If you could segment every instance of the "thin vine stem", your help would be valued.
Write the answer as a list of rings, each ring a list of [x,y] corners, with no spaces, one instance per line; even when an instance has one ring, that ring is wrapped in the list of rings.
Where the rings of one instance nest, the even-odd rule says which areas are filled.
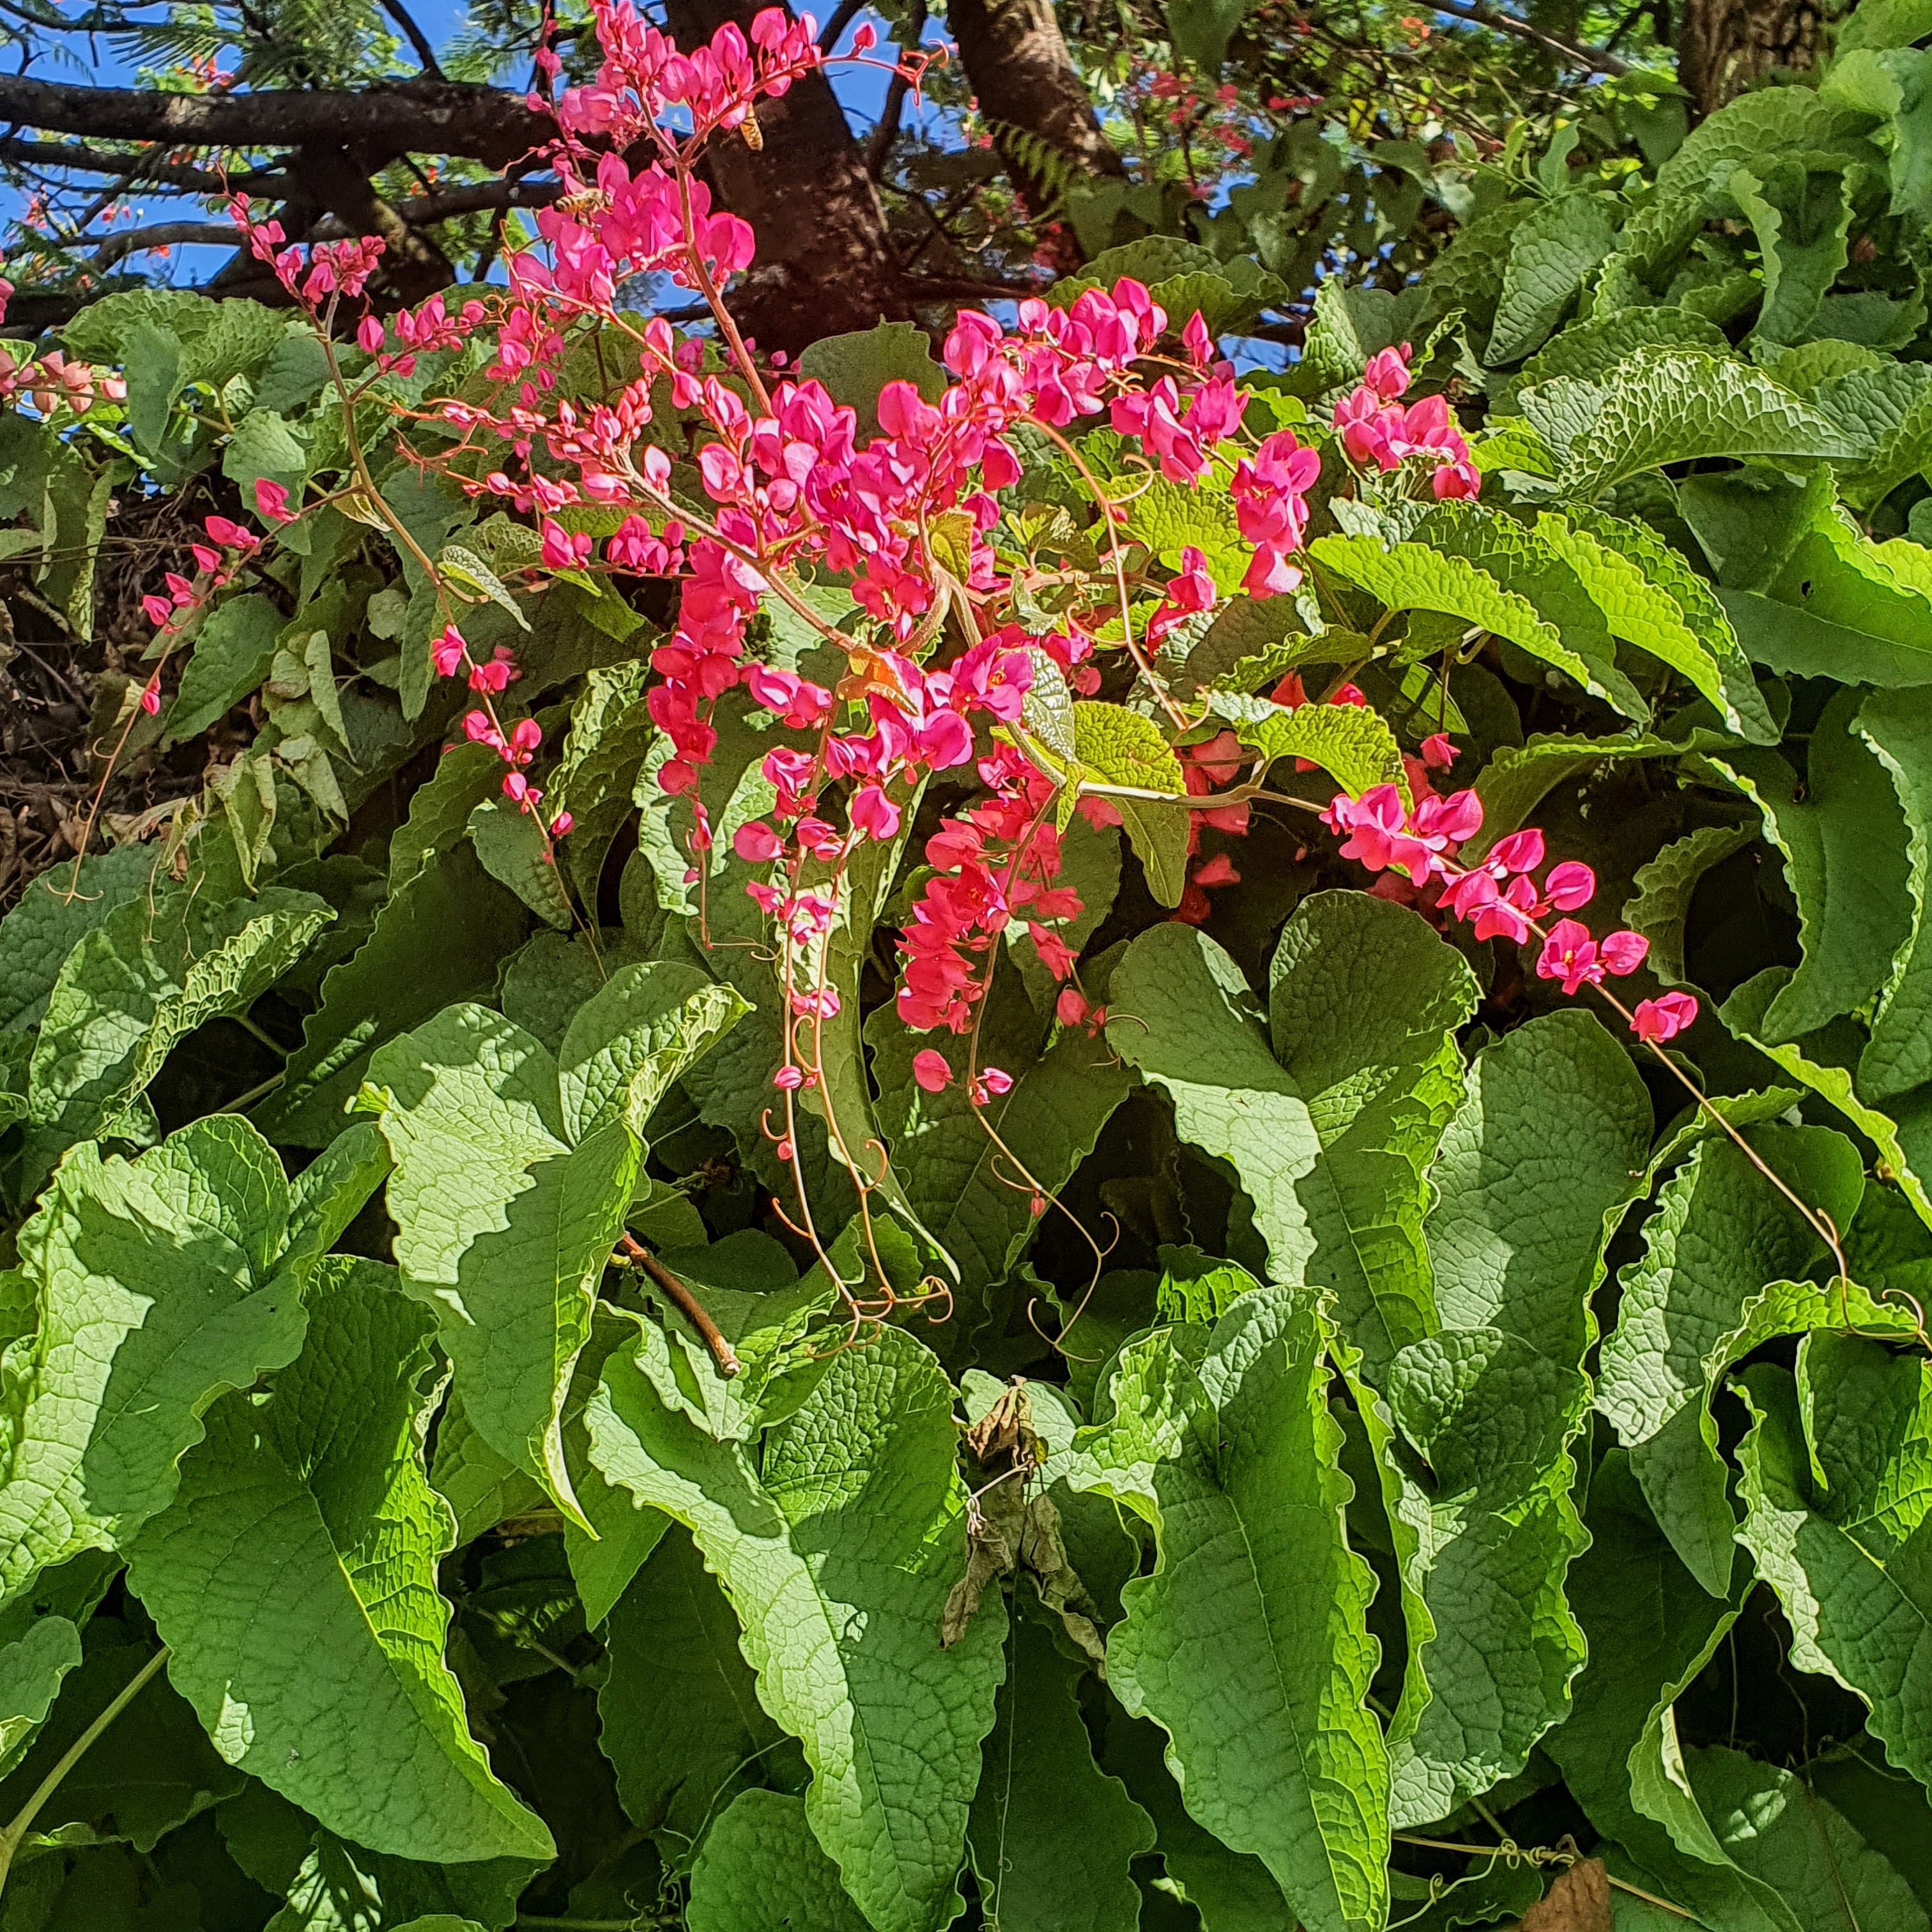
[[[0,1892],[3,1892],[16,1856],[42,1808],[81,1759],[160,1671],[170,1654],[168,1646],[164,1643],[84,1730],[51,1768],[0,1835]]]

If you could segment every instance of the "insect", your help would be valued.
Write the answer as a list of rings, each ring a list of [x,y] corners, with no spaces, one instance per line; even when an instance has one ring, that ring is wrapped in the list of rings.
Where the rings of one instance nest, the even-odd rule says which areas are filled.
[[[754,152],[761,152],[764,145],[762,130],[754,112],[748,111],[745,120],[740,124],[739,130],[746,146]]]

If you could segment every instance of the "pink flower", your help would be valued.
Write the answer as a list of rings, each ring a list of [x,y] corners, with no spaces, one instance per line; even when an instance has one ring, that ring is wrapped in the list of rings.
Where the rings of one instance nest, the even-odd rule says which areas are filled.
[[[739,858],[748,863],[765,863],[776,857],[783,848],[777,832],[761,820],[750,820],[740,826],[733,836],[733,849]]]
[[[1544,890],[1551,904],[1566,913],[1580,910],[1594,895],[1596,881],[1592,868],[1577,862],[1565,862],[1553,868],[1546,877]]]
[[[1011,1090],[1014,1084],[1013,1078],[1010,1074],[998,1067],[988,1066],[982,1070],[978,1082],[988,1094],[996,1096],[1003,1096]]]
[[[1632,1030],[1639,1039],[1649,1044],[1659,1044],[1670,1040],[1694,1024],[1699,1011],[1697,1002],[1691,995],[1673,991],[1639,1004],[1632,1016]]]
[[[168,598],[152,593],[142,597],[142,602],[143,610],[151,623],[158,627],[165,626],[172,617],[175,607]]]
[[[938,1094],[946,1087],[952,1078],[952,1070],[944,1056],[933,1048],[926,1048],[916,1054],[911,1064],[914,1077],[917,1084],[928,1094]]]
[[[549,830],[552,838],[560,838],[567,836],[574,828],[574,818],[567,810],[558,812],[550,822]]]
[[[258,513],[267,521],[280,524],[292,523],[298,518],[286,508],[289,494],[286,487],[267,477],[257,478],[253,489]]]
[[[1448,770],[1460,752],[1446,733],[1438,733],[1424,739],[1420,748],[1423,762],[1429,769]]]
[[[140,694],[140,705],[142,710],[148,716],[158,715],[160,707],[160,674],[158,670],[149,680]]]
[[[1565,995],[1573,995],[1585,982],[1600,986],[1606,972],[1621,976],[1636,971],[1647,954],[1648,942],[1640,934],[1624,930],[1612,933],[1598,946],[1584,926],[1566,918],[1550,928],[1536,966],[1539,976],[1561,980]]]
[[[228,548],[246,550],[256,547],[262,540],[253,532],[225,517],[212,515],[206,519],[205,526],[208,536],[218,544]]]
[[[358,328],[357,338],[358,346],[366,352],[374,355],[382,349],[385,338],[385,331],[382,321],[373,314],[365,315]]]
[[[473,667],[467,680],[471,690],[500,694],[510,682],[520,677],[513,655],[506,645],[497,645],[490,662]]]
[[[1078,1025],[1087,1018],[1090,1004],[1085,997],[1076,987],[1068,986],[1062,988],[1055,1001],[1055,1018],[1061,1025],[1069,1027]]]
[[[1544,838],[1539,830],[1533,828],[1503,837],[1492,847],[1490,855],[1490,868],[1503,874],[1528,873],[1542,864],[1545,854]]]
[[[1409,386],[1411,375],[1408,359],[1412,352],[1409,345],[1405,343],[1400,349],[1384,349],[1370,360],[1364,374],[1364,385],[1382,401],[1391,404],[1401,397]]]
[[[448,626],[432,645],[432,662],[435,673],[440,676],[454,676],[466,654],[466,643],[454,625]]]
[[[852,826],[872,838],[882,842],[896,836],[902,819],[899,808],[890,800],[880,788],[873,784],[862,787],[853,797],[848,811]]]
[[[1214,856],[1198,868],[1192,875],[1194,883],[1203,887],[1217,886],[1238,883],[1241,875],[1226,854],[1220,854]]]

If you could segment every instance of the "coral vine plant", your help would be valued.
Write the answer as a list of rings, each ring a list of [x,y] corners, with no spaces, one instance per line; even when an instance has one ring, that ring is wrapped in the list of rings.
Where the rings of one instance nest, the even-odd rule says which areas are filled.
[[[767,922],[788,1022],[771,1070],[775,1144],[792,1172],[788,1222],[838,1275],[821,1239],[800,1167],[800,1107],[812,1105],[869,1228],[873,1198],[886,1185],[863,1122],[841,1117],[826,1029],[850,994],[841,988],[830,936],[850,922],[854,861],[867,846],[897,852],[932,782],[970,772],[982,794],[925,839],[926,874],[899,938],[896,1012],[904,1026],[968,1036],[959,1078],[976,1108],[1012,1090],[1010,1072],[982,1061],[976,1021],[1018,927],[1064,995],[1060,1022],[1098,1032],[1107,1015],[1082,982],[1069,934],[1086,909],[1063,872],[1058,833],[1070,812],[1096,826],[1120,824],[1118,800],[1184,814],[1189,854],[1198,848],[1196,820],[1238,836],[1258,801],[1307,808],[1262,784],[1268,755],[1246,752],[1210,711],[1177,700],[1160,646],[1184,625],[1210,617],[1222,601],[1204,554],[1184,546],[1179,574],[1130,545],[1120,498],[1135,475],[1226,500],[1247,547],[1238,587],[1251,601],[1290,596],[1323,466],[1294,428],[1262,429],[1200,316],[1172,316],[1130,277],[1087,289],[1063,307],[1022,300],[1010,323],[962,311],[940,350],[949,380],[928,400],[910,380],[886,383],[874,406],[880,434],[862,443],[854,408],[762,358],[740,334],[722,291],[748,267],[756,242],[748,226],[716,212],[699,169],[712,137],[755,128],[758,106],[824,62],[813,23],[773,8],[687,56],[622,0],[592,9],[603,62],[594,84],[565,90],[547,157],[570,191],[538,215],[542,247],[512,256],[508,294],[446,314],[440,297],[391,324],[358,310],[382,250],[378,241],[290,247],[277,222],[252,224],[245,196],[230,212],[323,340],[353,324],[372,374],[408,376],[418,358],[488,322],[496,345],[485,398],[424,404],[454,440],[433,466],[472,497],[495,498],[538,520],[542,572],[669,577],[679,584],[671,634],[650,652],[651,716],[670,754],[656,767],[689,862],[683,883],[708,895],[718,884],[749,897]],[[1544,932],[1551,910],[1580,910],[1594,883],[1586,866],[1559,864],[1539,887],[1541,835],[1519,831],[1466,869],[1456,861],[1484,808],[1473,790],[1442,798],[1427,757],[1404,757],[1401,778],[1343,792],[1321,814],[1346,857],[1409,881],[1402,897],[1472,922],[1477,938],[1544,940],[1534,970],[1566,992],[1642,964],[1648,942],[1630,931],[1595,940],[1570,917]],[[1380,350],[1334,406],[1327,441],[1336,466],[1441,501],[1475,496],[1480,479],[1443,397],[1405,404],[1410,346]],[[1001,545],[1002,498],[1025,476],[1021,438],[1065,454],[1101,518],[1100,551],[1048,626],[1029,621],[1027,562]],[[479,700],[460,728],[503,759],[504,796],[541,820],[544,792],[530,780],[543,735],[529,718],[506,725],[494,701],[518,675],[513,650],[472,654],[452,590],[434,572],[444,627],[432,648],[436,673],[458,676]],[[729,849],[751,877],[715,863],[717,830],[701,786],[718,746],[718,706],[735,693],[770,713],[779,728],[758,766],[769,792],[756,815],[738,816]],[[574,330],[605,327],[634,351],[637,370],[608,398],[586,409],[554,393]],[[754,619],[776,599],[815,634],[821,678],[763,661],[746,647]],[[620,292],[662,276],[709,310],[710,341],[620,304]],[[876,1322],[898,1304],[869,1234],[862,1277],[838,1276],[855,1314]],[[1628,1017],[1647,1044],[1669,1040],[1696,1018],[1695,1000],[1646,999]],[[1069,432],[1102,418],[1118,440],[1111,488],[1088,472]],[[818,611],[806,587],[822,574],[847,582],[867,622],[842,629]],[[1239,878],[1229,859],[1196,867],[1180,916],[1198,920],[1205,886]],[[659,410],[686,412],[695,464],[679,466],[662,439]],[[952,1062],[932,1048],[914,1056],[914,1077],[929,1093],[954,1077]],[[1344,779],[1394,741],[1364,716]],[[262,479],[256,507],[271,526],[301,516],[277,484]],[[1181,766],[1190,784],[1185,806],[1132,780]],[[620,519],[602,542],[558,517],[595,506]],[[1049,1187],[1005,1148],[1016,1181],[1043,1208]],[[244,553],[257,539],[210,518],[210,542]],[[219,555],[204,557],[205,590],[227,581]],[[546,862],[572,818],[550,816]],[[1456,754],[1449,734],[1433,734],[1436,766]],[[1071,722],[1072,758],[1055,756],[1058,728]],[[171,586],[177,605],[192,608],[191,586]]]
[[[1301,362],[1274,376],[1233,363],[1240,266],[1155,236],[1016,304],[766,353],[733,322],[757,238],[708,194],[704,159],[823,62],[812,21],[773,11],[682,50],[620,0],[598,0],[597,77],[554,100],[560,196],[495,287],[388,314],[370,302],[380,242],[292,240],[237,196],[232,211],[288,305],[120,293],[0,373],[4,560],[77,634],[111,492],[186,523],[94,696],[99,788],[0,938],[0,1932],[651,1927],[821,1932],[1367,1932],[1562,1922],[1932,1932],[1925,1698],[1932,1286],[1932,374],[1870,345],[1922,330],[1902,47],[1724,110],[1650,180],[1507,158],[1504,194],[1404,294],[1322,284]],[[1834,271],[1789,170],[1881,239]],[[122,812],[116,778],[195,759],[194,791]]]

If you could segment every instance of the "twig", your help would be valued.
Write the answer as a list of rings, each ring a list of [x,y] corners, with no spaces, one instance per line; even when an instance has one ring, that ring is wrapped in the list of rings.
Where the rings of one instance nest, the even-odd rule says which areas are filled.
[[[430,42],[401,0],[383,0],[384,8],[404,32],[425,76],[439,81],[445,79]]]
[[[170,1652],[164,1644],[58,1759],[0,1836],[0,1888],[3,1888],[15,1856],[42,1808],[83,1755],[134,1700],[164,1665]]]
[[[904,104],[912,83],[903,66],[893,73],[879,120],[869,140],[866,158],[866,173],[876,182],[882,176],[898,129]],[[916,52],[928,19],[926,0],[914,0],[901,37],[902,58]]]
[[[1634,71],[1630,63],[1607,50],[1586,48],[1476,0],[1430,0],[1435,10],[1475,24],[1524,38],[1589,73],[1600,73],[1622,78]]]
[[[626,1231],[620,1238],[627,1257],[640,1268],[697,1330],[712,1356],[721,1376],[728,1379],[737,1376],[742,1368],[731,1346],[688,1288]]]
[[[866,0],[841,0],[841,3],[832,14],[819,38],[818,45],[821,52],[828,55],[835,50],[846,28],[866,3]]]

